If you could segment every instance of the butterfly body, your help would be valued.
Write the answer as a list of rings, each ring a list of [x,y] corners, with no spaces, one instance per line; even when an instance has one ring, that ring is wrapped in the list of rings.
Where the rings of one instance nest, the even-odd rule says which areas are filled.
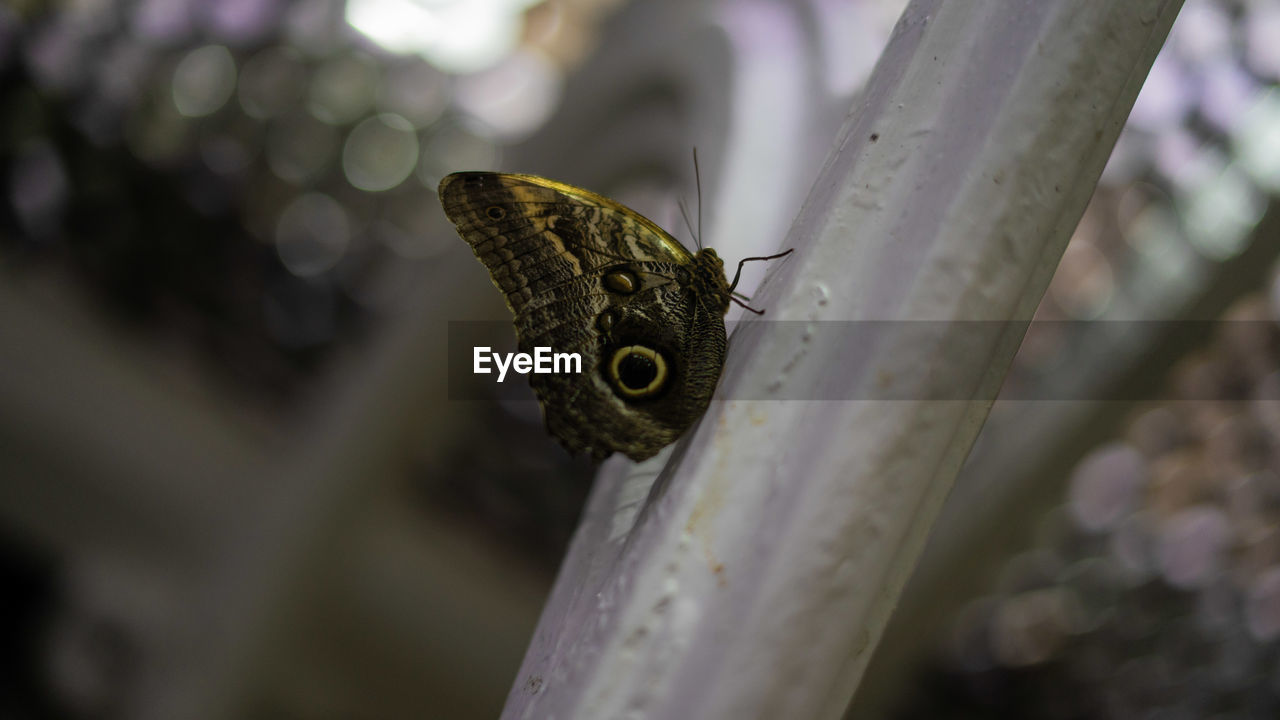
[[[723,318],[732,297],[721,259],[709,248],[692,253],[652,222],[620,204],[586,190],[535,176],[469,171],[445,177],[438,191],[445,211],[505,296],[512,312],[521,353],[548,346],[556,353],[580,353],[583,374],[533,374],[529,380],[543,408],[547,428],[571,453],[586,453],[599,460],[618,450],[634,460],[646,459],[677,438],[706,411],[724,363],[727,341]]]

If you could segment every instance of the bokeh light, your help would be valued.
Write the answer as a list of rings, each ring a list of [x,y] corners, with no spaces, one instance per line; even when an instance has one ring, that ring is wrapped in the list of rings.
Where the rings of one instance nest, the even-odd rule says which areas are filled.
[[[1242,23],[1246,39],[1246,53],[1245,58],[1248,66],[1257,74],[1273,82],[1280,78],[1280,43],[1275,42],[1275,38],[1280,37],[1280,5],[1273,2],[1253,2],[1244,4],[1244,11],[1248,14],[1246,21]]]
[[[190,0],[141,0],[134,6],[131,18],[131,29],[140,39],[159,44],[179,42],[193,31],[195,3]],[[109,6],[103,2],[102,7]]]
[[[389,189],[399,184],[411,174],[418,160],[418,141],[412,124],[401,116],[387,113],[364,120],[351,131],[344,146],[342,161],[345,176],[354,187],[368,191],[380,191]]]
[[[332,126],[315,119],[313,115],[296,111],[288,115],[274,120],[267,130],[265,152],[270,169],[281,179],[298,186],[306,186],[324,173],[336,156],[341,133]]]
[[[544,123],[555,107],[559,97],[560,74],[547,58],[536,52],[518,52],[512,54],[496,67],[467,77],[460,82],[457,92],[457,101],[461,109],[469,113],[500,138],[510,142],[524,138]]]
[[[187,117],[198,117],[212,114],[222,107],[234,92],[236,77],[235,61],[225,46],[211,45],[192,50],[178,64],[174,72],[173,85],[173,101],[179,112]]]
[[[307,68],[303,59],[298,51],[288,46],[272,46],[253,54],[245,63],[241,71],[238,97],[245,114],[255,119],[264,120],[281,114],[296,106],[306,86]]]
[[[1189,198],[1184,209],[1184,219],[1191,242],[1195,248],[1211,259],[1224,260],[1239,254],[1247,247],[1251,232],[1261,217],[1265,207],[1265,201],[1238,166],[1230,166]]]
[[[350,224],[344,207],[330,197],[320,193],[310,193],[298,197],[285,208],[280,217],[276,233],[276,247],[282,262],[294,274],[303,277],[315,276],[335,266],[347,249],[350,239]]]
[[[534,0],[346,0],[346,20],[351,26],[388,50],[397,53],[417,53],[447,72],[464,73],[485,69],[499,62],[515,48],[520,36],[523,10],[534,4]]]
[[[343,125],[359,119],[371,109],[378,92],[380,81],[380,70],[373,58],[362,53],[350,53],[337,56],[321,64],[315,71],[310,86],[308,106],[314,116],[324,122],[335,125]]]
[[[430,126],[440,119],[449,108],[452,101],[449,76],[425,62],[408,59],[389,68],[380,89],[376,104],[379,111],[398,115],[409,121],[415,128],[422,129]]]
[[[1091,531],[1110,530],[1135,510],[1140,491],[1147,479],[1146,463],[1137,451],[1123,444],[1115,444],[1095,450],[1077,465],[1069,481],[1069,506],[1073,517],[1079,525]]]
[[[1114,296],[1115,279],[1110,263],[1105,254],[1087,240],[1078,240],[1069,245],[1062,258],[1049,292],[1068,316],[1080,320],[1096,319],[1105,313]]]
[[[1272,193],[1280,193],[1280,92],[1272,89],[1247,113],[1234,137],[1240,164],[1260,186]]]
[[[56,147],[46,139],[32,139],[21,146],[9,169],[9,184],[12,189],[11,203],[26,232],[38,237],[47,236],[56,230],[69,188],[67,176]]]
[[[1223,573],[1224,554],[1233,538],[1230,522],[1218,508],[1208,505],[1189,507],[1165,520],[1157,542],[1159,567],[1164,578],[1171,586],[1187,589],[1205,588]]]

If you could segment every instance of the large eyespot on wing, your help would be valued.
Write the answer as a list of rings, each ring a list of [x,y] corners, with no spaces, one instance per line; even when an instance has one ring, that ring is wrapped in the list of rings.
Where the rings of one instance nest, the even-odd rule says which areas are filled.
[[[616,392],[625,399],[641,399],[655,396],[666,388],[671,374],[668,370],[665,354],[659,350],[643,345],[632,345],[619,348],[610,353],[605,369],[607,378]]]
[[[521,332],[522,339],[535,335],[531,328],[537,324],[543,339],[568,331],[586,330],[576,350],[583,354],[582,375],[532,374],[529,381],[542,404],[547,429],[572,453],[588,452],[599,461],[615,450],[637,461],[646,459],[684,433],[704,413],[714,393],[724,361],[727,345],[724,323],[718,311],[694,302],[686,289],[673,282],[637,292],[647,294],[641,307],[633,306],[635,295],[627,295],[621,304],[613,296],[592,318],[580,314],[570,327],[551,327],[568,315],[567,306],[545,308],[545,316],[536,311],[516,320],[529,322],[529,333]],[[558,343],[557,351],[569,347]]]
[[[646,218],[613,201],[585,190],[535,176],[480,172],[468,172],[449,175],[441,183],[439,192],[444,211],[490,273],[496,285],[506,294],[510,308],[517,313],[529,300],[563,283],[622,261],[653,260],[682,263],[692,262],[692,256],[677,241]]]

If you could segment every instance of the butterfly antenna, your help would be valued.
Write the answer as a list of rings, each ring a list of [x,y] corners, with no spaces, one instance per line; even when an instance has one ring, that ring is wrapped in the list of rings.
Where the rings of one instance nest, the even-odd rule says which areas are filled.
[[[730,294],[733,292],[739,281],[742,269],[746,262],[755,261],[768,261],[786,256],[794,252],[794,247],[784,252],[768,256],[752,257],[745,258],[740,261],[733,280],[729,287]]]
[[[678,200],[678,205],[690,234],[694,237],[698,249],[701,249],[701,244],[699,236],[694,230],[685,204],[683,199]]]
[[[695,145],[692,150],[693,162],[695,170],[695,180],[698,205],[698,225],[697,244],[699,249],[702,249],[701,239],[702,227],[701,190],[700,177],[700,172],[696,147]]]

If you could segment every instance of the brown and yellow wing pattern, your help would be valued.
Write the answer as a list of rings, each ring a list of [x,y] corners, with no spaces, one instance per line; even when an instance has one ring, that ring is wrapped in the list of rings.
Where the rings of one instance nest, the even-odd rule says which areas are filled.
[[[579,188],[534,176],[468,171],[445,177],[439,191],[444,210],[505,296],[513,313],[521,352],[541,347],[582,356],[583,374],[531,374],[530,382],[543,407],[547,427],[572,453],[585,452],[600,460],[618,450],[637,461],[649,457],[678,437],[706,410],[723,366],[726,344],[723,315],[730,298],[721,260],[709,249],[692,254],[648,219],[611,200]]]

